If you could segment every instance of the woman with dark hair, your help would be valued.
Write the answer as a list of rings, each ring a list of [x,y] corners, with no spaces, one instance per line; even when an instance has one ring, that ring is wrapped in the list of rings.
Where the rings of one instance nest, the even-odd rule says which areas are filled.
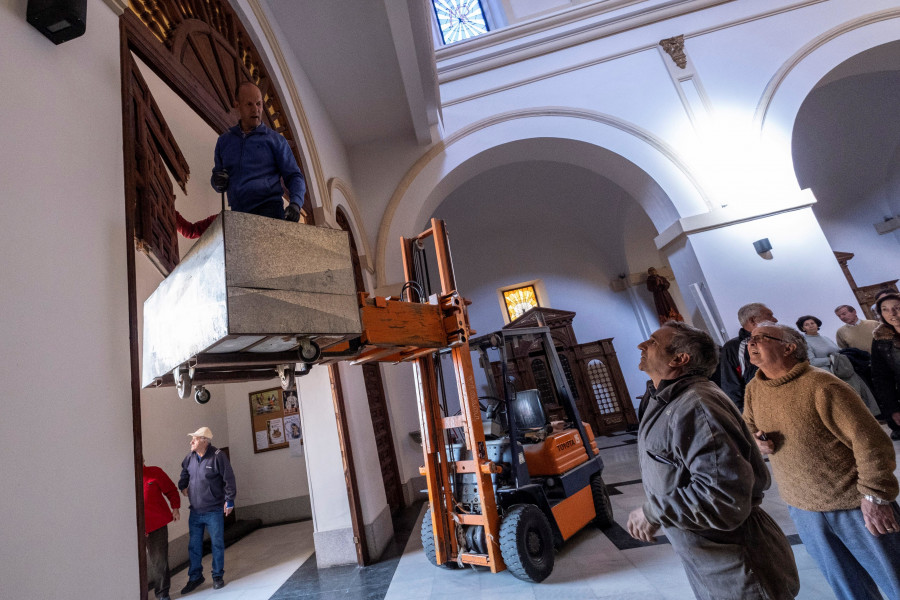
[[[891,431],[891,439],[900,441],[900,294],[894,292],[881,296],[876,303],[876,315],[882,323],[874,330],[871,354],[872,358],[872,375],[875,397]]]
[[[834,341],[826,337],[819,334],[819,328],[822,324],[821,320],[812,315],[804,315],[797,319],[796,324],[797,328],[803,333],[807,343],[808,358],[811,365],[817,367],[831,371],[831,355],[839,353],[840,349]]]

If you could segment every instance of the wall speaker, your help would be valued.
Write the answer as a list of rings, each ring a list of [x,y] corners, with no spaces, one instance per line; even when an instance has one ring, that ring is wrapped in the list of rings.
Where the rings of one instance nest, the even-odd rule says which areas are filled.
[[[26,17],[28,22],[55,44],[60,44],[83,35],[86,29],[86,8],[87,0],[28,0]]]

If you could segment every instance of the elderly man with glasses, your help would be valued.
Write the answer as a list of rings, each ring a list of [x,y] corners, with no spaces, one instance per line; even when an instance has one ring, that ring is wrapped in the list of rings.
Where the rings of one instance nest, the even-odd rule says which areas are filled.
[[[898,494],[898,482],[893,473],[897,463],[894,448],[886,434],[851,387],[830,373],[809,366],[804,336],[792,328],[769,322],[755,326],[748,341],[750,361],[760,369],[746,388],[744,418],[762,453],[769,456],[781,496],[788,505],[800,537],[839,599],[881,598],[878,586],[891,598],[900,598],[900,511],[895,500]]]

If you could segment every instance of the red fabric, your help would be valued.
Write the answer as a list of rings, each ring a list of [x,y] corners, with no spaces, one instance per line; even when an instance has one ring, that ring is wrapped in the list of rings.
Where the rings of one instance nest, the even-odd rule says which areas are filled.
[[[173,521],[172,509],[180,508],[181,502],[176,486],[161,468],[153,466],[143,466],[143,475],[145,520],[145,530],[147,534],[164,526]]]
[[[214,214],[198,222],[194,223],[187,221],[180,213],[176,211],[177,229],[180,234],[187,239],[195,239],[201,236],[218,215]]]

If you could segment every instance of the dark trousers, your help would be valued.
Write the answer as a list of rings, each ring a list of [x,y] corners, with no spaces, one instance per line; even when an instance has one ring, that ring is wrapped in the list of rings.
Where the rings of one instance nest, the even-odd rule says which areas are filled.
[[[167,526],[164,526],[150,533],[146,540],[147,560],[148,582],[152,585],[157,598],[168,596],[170,584],[170,575],[168,565],[168,537]]]
[[[283,220],[284,218],[284,208],[282,199],[278,197],[277,201],[268,201],[258,206],[247,212],[258,215]]]

